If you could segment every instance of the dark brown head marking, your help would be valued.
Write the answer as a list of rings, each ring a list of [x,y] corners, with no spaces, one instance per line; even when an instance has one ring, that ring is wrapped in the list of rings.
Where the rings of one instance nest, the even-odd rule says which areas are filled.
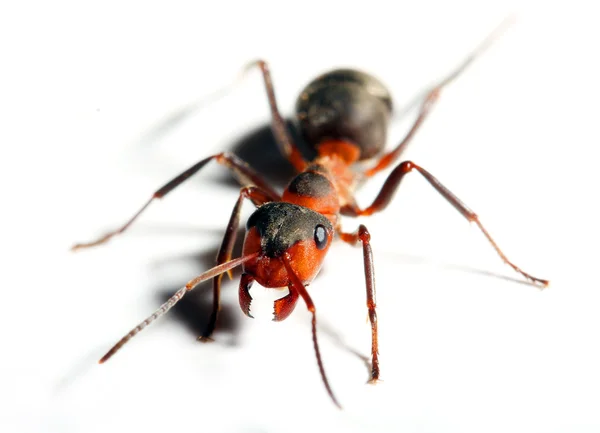
[[[330,233],[334,231],[330,221],[322,215],[306,207],[284,202],[270,202],[257,209],[250,217],[247,222],[247,229],[256,228],[260,236],[262,253],[271,258],[279,257],[297,242],[314,238],[316,227],[320,226]]]

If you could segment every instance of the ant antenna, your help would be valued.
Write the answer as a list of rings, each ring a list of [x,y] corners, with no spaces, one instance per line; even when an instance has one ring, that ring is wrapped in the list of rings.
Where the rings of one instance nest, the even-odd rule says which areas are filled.
[[[257,257],[259,253],[257,252],[227,262],[214,267],[191,280],[163,304],[151,315],[134,328],[120,340],[99,360],[99,364],[102,364],[112,357],[115,353],[137,334],[154,321],[166,313],[176,304],[181,300],[186,293],[192,290],[200,283],[230,270],[248,261]]]

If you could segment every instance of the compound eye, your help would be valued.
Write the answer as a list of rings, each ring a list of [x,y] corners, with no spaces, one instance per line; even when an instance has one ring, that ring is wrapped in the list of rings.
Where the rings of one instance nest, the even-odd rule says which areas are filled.
[[[314,238],[316,245],[319,250],[322,250],[326,248],[328,239],[327,236],[327,232],[325,228],[321,225],[320,224],[315,227],[314,234]]]

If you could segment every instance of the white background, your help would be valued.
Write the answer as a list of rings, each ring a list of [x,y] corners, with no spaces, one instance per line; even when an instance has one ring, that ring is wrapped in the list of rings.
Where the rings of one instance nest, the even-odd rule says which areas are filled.
[[[600,285],[598,281],[598,112],[597,15],[573,2],[523,6],[500,2],[455,2],[444,8],[434,3],[385,5],[374,2],[225,2],[155,4],[106,2],[43,2],[1,7],[0,127],[2,204],[2,352],[0,364],[0,430],[7,432],[205,431],[210,432],[399,431],[408,432],[591,432],[600,430]],[[353,66],[372,72],[390,86],[397,107],[404,107],[450,70],[510,11],[517,12],[517,23],[447,91],[406,155],[432,172],[476,212],[510,258],[532,274],[552,280],[545,292],[523,283],[497,256],[474,226],[470,226],[417,175],[409,177],[386,212],[364,220],[372,234],[378,293],[382,384],[367,387],[368,371],[360,356],[369,355],[370,335],[366,320],[361,250],[337,243],[331,249],[323,271],[310,287],[319,315],[321,349],[330,381],[345,410],[339,412],[329,401],[318,374],[310,334],[310,316],[300,303],[287,322],[270,322],[271,301],[280,294],[254,287],[256,320],[246,319],[237,306],[237,284],[227,282],[223,295],[224,323],[213,344],[203,346],[181,314],[173,313],[151,326],[104,366],[95,362],[120,336],[153,311],[174,290],[210,265],[238,191],[220,167],[211,167],[149,210],[127,235],[94,250],[69,253],[72,242],[89,240],[128,218],[157,187],[198,159],[230,147],[268,121],[267,101],[256,71],[223,97],[199,110],[184,110],[231,82],[244,64],[260,56],[270,62],[281,109],[290,116],[296,95],[310,79],[332,67]],[[361,204],[369,202],[385,178],[381,174],[357,195]],[[394,121],[389,145],[399,140],[412,114]],[[352,231],[359,223],[345,219],[344,226]]]

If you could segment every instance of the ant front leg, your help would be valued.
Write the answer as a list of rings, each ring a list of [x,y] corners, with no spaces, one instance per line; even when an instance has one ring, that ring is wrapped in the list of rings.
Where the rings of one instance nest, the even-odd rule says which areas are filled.
[[[277,197],[278,195],[247,163],[236,156],[227,152],[223,152],[204,159],[195,164],[171,180],[154,192],[152,196],[124,225],[115,230],[108,233],[94,241],[76,244],[71,248],[74,250],[96,246],[104,243],[113,237],[122,233],[139,217],[154,200],[162,198],[200,170],[209,162],[213,160],[233,171],[241,184],[252,184],[257,186],[267,194],[272,197]]]
[[[372,358],[370,383],[378,383],[380,372],[378,354],[378,334],[375,293],[375,283],[373,257],[372,250],[370,243],[370,234],[364,225],[360,225],[356,233],[347,233],[339,232],[340,238],[344,241],[351,244],[356,244],[359,240],[362,244],[363,250],[364,268],[366,287],[367,306],[372,335],[372,346],[371,350]]]
[[[233,249],[237,236],[237,231],[239,226],[241,210],[244,199],[250,199],[255,205],[259,206],[265,203],[279,200],[278,196],[254,186],[242,188],[238,199],[234,207],[221,245],[217,256],[216,265],[222,264],[231,260]],[[213,306],[206,331],[197,339],[204,342],[211,341],[211,336],[216,326],[217,317],[220,306],[220,292],[223,273],[213,279]],[[242,308],[245,313],[249,315],[249,309],[251,298],[247,301],[248,311],[245,311],[243,305]],[[228,270],[227,275],[232,279],[232,273]],[[246,285],[250,285],[249,281]],[[250,293],[247,293],[248,298]]]
[[[354,205],[346,206],[343,210],[345,214],[355,216],[368,216],[373,214],[386,208],[405,175],[414,170],[418,171],[427,181],[439,193],[464,217],[470,222],[474,222],[478,227],[504,262],[524,277],[532,282],[545,287],[549,284],[548,280],[537,278],[523,271],[509,260],[496,243],[480,221],[478,216],[469,208],[455,195],[443,185],[431,174],[423,168],[410,161],[404,161],[395,168],[389,175],[379,193],[371,205],[365,209],[361,209]]]
[[[272,123],[271,121],[272,130],[281,153],[286,157],[298,172],[302,172],[306,168],[307,164],[298,148],[292,139],[286,124],[285,120],[279,111],[277,104],[274,88],[268,66],[266,62],[262,60],[258,60],[249,64],[246,68],[247,70],[255,66],[259,68],[262,74],[271,113]]]

